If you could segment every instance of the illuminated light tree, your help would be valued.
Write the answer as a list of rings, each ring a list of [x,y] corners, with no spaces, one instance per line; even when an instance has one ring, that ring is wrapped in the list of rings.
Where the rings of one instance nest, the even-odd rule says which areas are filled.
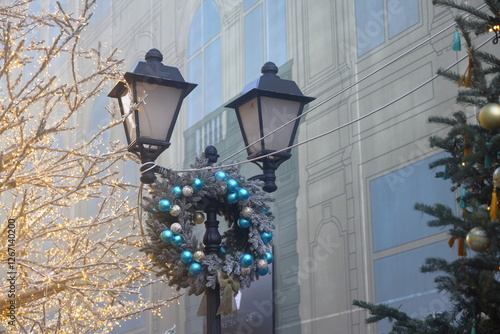
[[[144,288],[156,284],[165,284],[164,280],[149,277],[153,272],[150,261],[138,250],[142,241],[143,233],[135,216],[136,208],[125,199],[131,187],[120,178],[118,166],[130,156],[119,142],[103,142],[101,135],[122,122],[114,110],[107,110],[112,121],[87,137],[79,127],[82,119],[81,113],[102,91],[108,80],[117,81],[121,61],[116,60],[116,50],[108,52],[99,44],[93,49],[82,49],[80,36],[92,15],[95,0],[81,0],[78,12],[68,12],[58,3],[54,11],[33,11],[31,7],[39,1],[13,0],[0,3],[0,208],[1,224],[0,253],[3,282],[0,293],[0,318],[4,328],[11,332],[62,333],[107,333],[122,320],[140,315],[144,311],[159,312],[172,298],[149,301],[143,298]],[[50,32],[50,40],[41,40],[39,32]],[[15,279],[5,283],[7,272],[14,273]],[[90,216],[85,208],[93,206],[94,215]],[[8,312],[13,303],[16,310]]]

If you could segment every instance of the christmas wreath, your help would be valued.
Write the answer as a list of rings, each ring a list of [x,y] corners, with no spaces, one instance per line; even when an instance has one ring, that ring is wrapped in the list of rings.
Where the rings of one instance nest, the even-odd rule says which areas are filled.
[[[271,249],[272,234],[274,229],[268,203],[273,199],[261,189],[261,182],[247,179],[239,174],[239,167],[224,167],[212,165],[212,169],[201,169],[209,163],[202,153],[196,160],[193,171],[182,173],[165,170],[161,178],[151,185],[148,196],[144,197],[143,207],[148,213],[146,224],[146,243],[142,250],[150,255],[156,267],[160,268],[158,275],[165,275],[169,280],[169,284],[177,289],[188,288],[188,294],[201,294],[207,288],[215,288],[218,282],[221,286],[227,286],[227,280],[231,282],[233,293],[242,288],[247,287],[260,276],[268,274],[269,270],[268,266],[273,260]],[[216,206],[217,214],[225,219],[228,228],[222,235],[221,250],[216,254],[205,254],[203,244],[195,237],[194,228],[205,221],[204,211],[208,203]]]

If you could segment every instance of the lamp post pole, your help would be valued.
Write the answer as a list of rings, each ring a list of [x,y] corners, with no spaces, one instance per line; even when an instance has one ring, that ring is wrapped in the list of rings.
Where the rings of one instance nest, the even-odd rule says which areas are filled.
[[[205,225],[206,229],[203,237],[204,251],[206,255],[213,254],[219,254],[222,239],[218,229],[219,225],[219,221],[217,220],[218,204],[215,199],[211,198],[204,210],[206,214],[206,218]],[[220,304],[220,287],[218,282],[214,288],[207,288],[205,292],[206,298],[206,312],[207,310],[206,320],[207,334],[221,334],[221,316],[216,314]],[[218,156],[216,148],[213,146],[208,146],[205,150],[205,156],[209,159],[208,163],[210,165],[216,162]]]

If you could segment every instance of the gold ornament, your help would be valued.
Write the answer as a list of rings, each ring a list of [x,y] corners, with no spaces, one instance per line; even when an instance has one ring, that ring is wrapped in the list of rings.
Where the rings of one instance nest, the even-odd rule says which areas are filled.
[[[484,229],[480,227],[474,227],[468,233],[466,238],[466,242],[470,249],[477,252],[483,252],[487,251],[491,243],[491,240]]]
[[[173,223],[170,228],[172,232],[174,232],[176,234],[180,234],[182,232],[182,228],[181,224],[177,223]]]
[[[482,107],[480,111],[478,116],[481,126],[488,130],[496,130],[500,129],[500,105],[495,103],[489,103]]]
[[[196,251],[193,256],[194,260],[198,262],[202,261],[205,257],[205,253],[202,251]]]
[[[205,215],[201,212],[195,212],[193,216],[193,221],[197,224],[202,224],[205,220]]]

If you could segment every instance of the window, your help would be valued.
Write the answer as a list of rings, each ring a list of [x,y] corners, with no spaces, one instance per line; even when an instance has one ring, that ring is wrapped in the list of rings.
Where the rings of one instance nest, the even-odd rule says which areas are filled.
[[[455,196],[450,190],[452,182],[434,178],[435,171],[428,168],[430,162],[444,155],[440,155],[423,160],[373,180],[370,183],[371,212],[373,236],[373,251],[376,252],[420,239],[439,233],[440,229],[428,227],[426,223],[431,220],[431,216],[422,213],[414,209],[414,204],[418,202],[428,204],[440,203],[453,208],[455,204]]]
[[[417,0],[355,0],[356,16],[356,27],[357,37],[358,57],[363,55],[384,43],[387,39],[391,39],[419,22],[420,18],[419,11],[419,5]]]
[[[195,83],[199,85],[188,97],[188,127],[192,126],[221,105],[221,55],[220,32],[220,22],[219,11],[216,4],[213,0],[205,0],[196,13],[191,24],[189,35],[188,48],[188,81]]]
[[[456,250],[448,247],[446,242],[442,241],[383,258],[374,261],[374,270],[376,303],[383,303],[407,313],[409,316],[422,319],[429,314],[449,310],[450,305],[448,297],[443,293],[438,293],[434,279],[435,275],[420,273],[420,268],[426,258],[434,257],[438,256],[447,260],[457,259]],[[387,320],[377,322],[378,329],[378,333],[388,333],[393,325]]]
[[[260,70],[263,64],[268,61],[274,62],[278,67],[284,64],[287,60],[286,21],[286,13],[285,0],[274,0],[270,1],[256,0],[245,0],[244,5],[245,16],[244,21],[245,75],[245,85],[261,75]]]

